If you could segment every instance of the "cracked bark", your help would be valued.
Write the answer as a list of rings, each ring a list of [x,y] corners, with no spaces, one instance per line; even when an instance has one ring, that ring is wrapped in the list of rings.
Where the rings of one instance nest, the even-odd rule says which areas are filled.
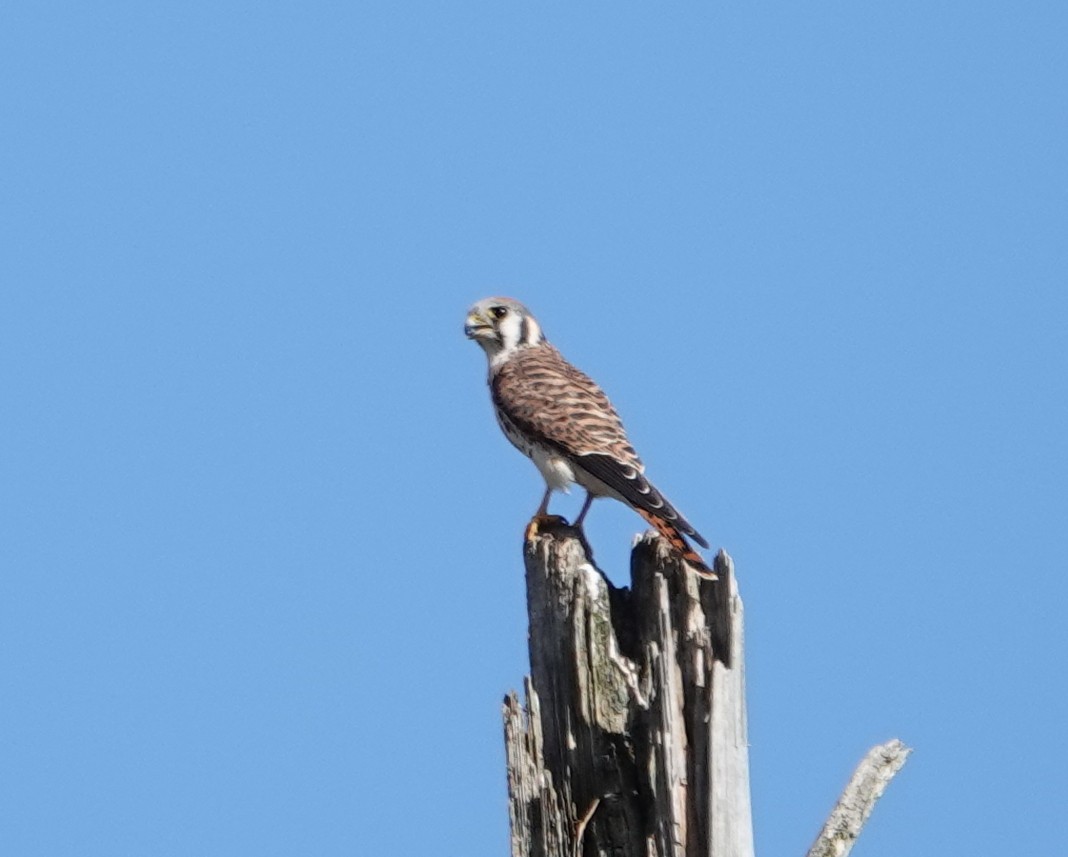
[[[593,564],[579,532],[562,523],[548,525],[525,543],[531,672],[524,684],[524,704],[513,691],[503,700],[512,857],[753,857],[745,698],[743,612],[730,557],[721,550],[712,564],[719,580],[704,580],[689,570],[654,532],[640,538],[631,555],[632,587],[615,588]],[[895,739],[868,752],[811,849],[808,857],[845,857],[876,801],[911,752]]]
[[[531,673],[525,684],[525,707],[514,692],[505,699],[504,710],[513,857],[752,857],[742,639],[742,610],[729,557],[722,551],[713,562],[719,581],[702,580],[682,564],[659,537],[649,534],[638,541],[632,555],[632,589],[616,589],[593,564],[576,531],[562,525],[546,527],[525,545]]]

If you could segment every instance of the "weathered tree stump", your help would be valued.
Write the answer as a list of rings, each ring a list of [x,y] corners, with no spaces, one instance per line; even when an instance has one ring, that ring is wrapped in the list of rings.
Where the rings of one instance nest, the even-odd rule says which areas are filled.
[[[752,857],[743,664],[742,610],[729,557],[721,551],[713,564],[719,580],[703,580],[687,568],[657,536],[648,534],[637,543],[632,556],[633,590],[615,588],[590,560],[578,533],[563,525],[544,530],[525,545],[531,674],[526,683],[525,711],[514,692],[504,701],[513,857],[683,857]]]
[[[753,857],[745,697],[743,613],[730,557],[721,550],[712,564],[718,580],[699,577],[653,532],[638,539],[632,554],[632,588],[616,588],[594,565],[580,533],[562,523],[545,526],[524,544],[529,624],[530,675],[525,682],[525,706],[513,691],[503,701],[513,857]],[[809,854],[844,857],[884,787],[909,753],[900,742],[892,742],[869,753]]]

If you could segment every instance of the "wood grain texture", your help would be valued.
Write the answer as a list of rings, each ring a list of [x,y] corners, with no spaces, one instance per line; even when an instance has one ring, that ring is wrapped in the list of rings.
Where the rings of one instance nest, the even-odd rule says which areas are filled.
[[[632,587],[615,588],[594,565],[580,533],[561,522],[544,526],[525,542],[531,675],[525,680],[525,705],[513,691],[504,701],[512,857],[753,857],[745,693],[744,616],[730,557],[722,550],[713,562],[714,581],[695,574],[661,536],[652,531],[636,541],[631,560]],[[911,750],[896,739],[873,748],[860,763],[807,857],[846,857],[887,784],[904,764]]]
[[[525,706],[514,692],[505,699],[504,712],[513,857],[752,857],[743,665],[742,612],[729,556],[721,552],[714,565],[719,580],[709,581],[691,572],[661,537],[651,533],[637,542],[632,557],[633,589],[615,588],[591,562],[578,532],[562,525],[544,529],[525,544],[531,674],[525,685]]]
[[[846,857],[851,850],[863,826],[868,819],[876,803],[893,777],[902,769],[911,751],[898,739],[893,739],[885,743],[873,747],[859,764],[820,833],[808,853],[807,857]]]

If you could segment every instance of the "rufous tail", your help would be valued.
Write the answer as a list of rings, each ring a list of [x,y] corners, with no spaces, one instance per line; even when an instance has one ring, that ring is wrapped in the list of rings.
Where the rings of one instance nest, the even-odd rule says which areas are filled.
[[[678,553],[694,570],[701,577],[712,580],[718,579],[716,574],[706,565],[704,560],[690,545],[684,536],[673,524],[649,511],[636,507],[636,511],[664,537]]]

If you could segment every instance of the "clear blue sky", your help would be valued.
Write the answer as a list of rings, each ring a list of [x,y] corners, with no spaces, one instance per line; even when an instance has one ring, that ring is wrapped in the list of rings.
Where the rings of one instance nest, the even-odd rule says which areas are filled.
[[[917,749],[858,844],[856,856],[1061,853],[1068,782],[1065,603],[1068,599],[1068,9],[1063,2],[726,3],[183,3],[15,3],[3,12],[0,47],[0,851],[13,857],[221,855],[506,855],[507,825],[499,704],[527,668],[520,535],[541,494],[539,476],[498,434],[485,393],[483,355],[461,335],[466,306],[486,294],[509,293],[531,305],[553,341],[610,392],[655,480],[710,540],[734,554],[747,608],[753,797],[759,854],[803,854],[856,761],[870,745],[896,735]],[[593,506],[588,531],[607,573],[620,584],[637,515],[606,501]]]

